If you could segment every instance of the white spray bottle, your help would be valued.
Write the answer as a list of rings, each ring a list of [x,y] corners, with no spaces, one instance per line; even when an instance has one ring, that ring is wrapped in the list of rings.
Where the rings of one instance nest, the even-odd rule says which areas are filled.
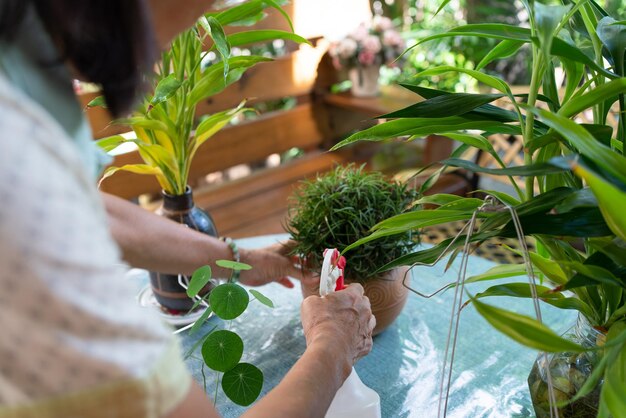
[[[353,368],[349,376],[337,392],[324,418],[381,418],[380,397],[375,391],[368,387],[362,382]],[[320,274],[320,296],[323,297],[335,291],[345,289],[343,278],[343,272],[346,262],[345,258],[340,255],[337,249],[326,249],[324,252],[324,259]]]

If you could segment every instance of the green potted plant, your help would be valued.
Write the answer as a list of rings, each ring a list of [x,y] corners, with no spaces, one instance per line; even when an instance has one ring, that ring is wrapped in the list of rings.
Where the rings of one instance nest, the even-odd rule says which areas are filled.
[[[479,217],[478,229],[456,239],[450,238],[431,248],[422,248],[388,263],[380,272],[403,265],[432,264],[448,251],[455,255],[466,240],[475,246],[492,237],[516,237],[519,225],[523,234],[536,238],[537,251],[528,254],[529,264],[498,266],[477,277],[465,279],[469,289],[471,282],[511,278],[469,298],[475,309],[497,329],[521,343],[552,355],[540,357],[528,381],[537,417],[626,416],[626,219],[621,211],[626,207],[625,108],[626,79],[625,75],[626,23],[611,18],[596,2],[583,0],[555,6],[523,1],[530,18],[530,28],[499,24],[471,24],[419,40],[418,44],[447,37],[480,37],[497,39],[499,43],[475,69],[444,66],[429,69],[418,75],[426,77],[452,72],[467,74],[496,92],[489,94],[454,93],[423,88],[416,83],[403,85],[427,100],[385,116],[393,119],[345,139],[338,147],[360,140],[379,140],[400,136],[416,137],[436,133],[457,140],[462,144],[441,167],[459,167],[480,173],[508,176],[517,194],[513,196],[496,191],[482,191],[498,204],[487,204],[482,199],[440,195],[428,196],[417,202],[433,204],[434,208],[393,217],[376,225],[371,234],[345,249],[345,255],[381,237],[404,233],[424,226]],[[536,319],[482,303],[482,298],[503,295],[534,299],[560,308],[579,310],[580,318],[575,338],[561,337]],[[515,54],[524,44],[530,46],[532,57],[532,80],[527,92],[516,96],[500,77],[480,71],[489,62]],[[488,139],[495,134],[518,135],[524,140],[524,166],[506,167]],[[470,147],[492,155],[501,168],[483,167],[462,157]],[[534,271],[544,281],[539,286],[517,276],[535,276]],[[592,113],[591,124],[577,121],[582,112]],[[556,67],[566,74],[563,86],[557,84]],[[508,109],[489,104],[497,98],[507,102]],[[513,176],[525,177],[523,184],[518,184]],[[423,185],[426,191],[438,174]]]
[[[411,213],[417,193],[402,183],[391,181],[378,172],[368,172],[362,167],[351,166],[338,166],[333,170],[310,180],[305,180],[292,196],[290,203],[289,219],[286,228],[295,242],[292,253],[306,258],[307,263],[312,270],[319,273],[323,259],[323,252],[327,247],[342,250],[351,243],[367,235],[371,227],[386,218],[397,215]],[[408,291],[403,284],[406,268],[398,268],[379,275],[376,271],[382,266],[410,252],[416,245],[418,234],[411,232],[405,232],[362,246],[348,257],[344,274],[346,283],[358,282],[363,285],[372,305],[372,310],[378,322],[373,334],[380,333],[399,315],[406,301]],[[303,295],[319,294],[319,289],[303,286]]]
[[[264,17],[264,9],[274,7],[287,16],[276,2],[268,0],[252,0],[202,17],[194,27],[184,32],[172,41],[170,48],[163,52],[161,58],[150,80],[154,87],[131,116],[114,122],[129,126],[135,134],[134,138],[118,135],[99,140],[98,144],[106,151],[110,151],[123,144],[132,143],[137,149],[144,163],[107,168],[101,181],[119,171],[123,171],[154,176],[162,188],[163,203],[158,213],[209,235],[217,236],[217,230],[210,215],[195,206],[191,189],[187,183],[192,161],[200,146],[228,124],[231,120],[247,110],[242,103],[238,107],[209,115],[198,124],[196,120],[196,106],[201,102],[219,93],[232,83],[237,82],[248,68],[272,59],[260,56],[231,56],[231,47],[279,39],[287,39],[299,42],[307,41],[291,32],[272,30],[251,30],[225,35],[223,26],[251,25]],[[179,284],[178,276],[151,272],[151,285],[156,298],[162,306],[175,313],[186,313],[194,303]],[[205,68],[204,62],[206,55],[215,49],[221,59]],[[89,106],[103,105],[103,98],[96,98]],[[208,284],[205,292],[211,290]]]

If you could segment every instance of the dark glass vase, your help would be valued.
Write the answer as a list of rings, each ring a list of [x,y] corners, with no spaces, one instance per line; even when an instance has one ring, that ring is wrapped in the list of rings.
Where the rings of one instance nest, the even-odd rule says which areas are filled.
[[[547,369],[550,370],[554,388],[554,394],[557,402],[570,401],[581,388],[600,359],[598,350],[580,353],[553,353],[547,355],[547,359],[543,354],[539,355],[528,378],[528,382],[532,401],[537,418],[550,418],[550,408],[547,378]],[[558,418],[588,418],[597,416],[602,380],[593,391],[580,399],[557,408],[559,413]],[[604,345],[605,335],[592,327],[584,317],[579,316],[577,324],[564,336],[586,348],[591,348]]]
[[[208,213],[195,206],[191,188],[187,187],[185,194],[172,196],[162,191],[163,199],[162,205],[156,213],[188,227],[211,236],[218,236],[214,221]],[[157,272],[150,272],[150,279],[153,292],[156,299],[169,313],[180,314],[186,313],[193,307],[194,301],[187,296],[186,291],[179,283],[178,275],[165,274]],[[200,293],[205,294],[212,290],[213,285],[209,283]],[[182,276],[183,283],[188,283],[189,277]]]

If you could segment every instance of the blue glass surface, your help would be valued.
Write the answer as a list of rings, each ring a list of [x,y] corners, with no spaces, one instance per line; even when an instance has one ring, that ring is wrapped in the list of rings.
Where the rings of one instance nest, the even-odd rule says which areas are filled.
[[[439,382],[454,293],[450,291],[427,300],[411,294],[403,312],[391,327],[375,338],[373,351],[354,366],[364,383],[379,393],[383,417],[436,417]],[[487,418],[534,417],[526,381],[527,377],[537,353],[521,346],[496,331],[469,305],[462,313],[447,414],[451,418]],[[299,306],[302,299],[299,289],[286,289],[274,283],[258,289],[273,300],[276,309],[270,309],[254,301],[245,313],[230,325],[242,336],[245,346],[243,361],[253,363],[263,371],[265,376],[263,394],[275,387],[305,349],[305,342],[299,319]],[[458,262],[444,273],[445,261],[434,268],[422,267],[412,269],[413,285],[421,291],[427,293],[457,279]],[[542,306],[544,322],[561,332],[573,325],[575,313]],[[203,377],[199,351],[196,357],[187,361],[195,379],[202,383],[205,379],[207,392],[213,398],[215,391],[216,375],[206,369]],[[529,315],[533,312],[531,300],[500,297],[490,299],[489,303]],[[217,400],[217,407],[224,417],[238,417],[244,409],[233,404],[220,393]],[[263,247],[286,237],[284,236],[266,236],[239,240],[238,245],[245,248]],[[470,257],[468,276],[484,272],[495,264],[482,258]],[[186,351],[197,341],[199,333],[193,337],[185,333],[180,336]],[[495,283],[491,282],[473,285],[469,290],[474,294]],[[204,328],[226,326],[219,318],[211,318]]]

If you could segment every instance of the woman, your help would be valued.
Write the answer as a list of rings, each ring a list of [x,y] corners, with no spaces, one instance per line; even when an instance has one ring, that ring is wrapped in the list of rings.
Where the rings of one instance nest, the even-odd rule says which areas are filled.
[[[153,64],[156,45],[166,45],[175,34],[191,25],[212,3],[198,0],[54,0],[4,0],[0,5],[0,246],[0,412],[0,417],[194,417],[219,416],[203,392],[184,368],[177,342],[156,317],[136,306],[133,291],[123,279],[122,256],[131,264],[165,272],[190,271],[208,262],[231,256],[230,249],[223,243],[159,218],[114,197],[101,197],[93,185],[104,161],[94,148],[86,123],[72,91],[71,80],[74,76],[100,84],[112,114],[119,115],[129,110],[141,88],[142,72]],[[361,286],[356,285],[325,298],[310,297],[303,302],[301,312],[308,349],[280,384],[247,412],[245,416],[300,417],[321,417],[356,360],[369,352],[375,320]],[[256,267],[243,281],[254,286],[275,280],[289,287],[286,276],[303,277],[275,248],[258,251],[242,251],[242,260]],[[159,247],[162,242],[173,244],[179,251],[171,256],[171,247]]]

